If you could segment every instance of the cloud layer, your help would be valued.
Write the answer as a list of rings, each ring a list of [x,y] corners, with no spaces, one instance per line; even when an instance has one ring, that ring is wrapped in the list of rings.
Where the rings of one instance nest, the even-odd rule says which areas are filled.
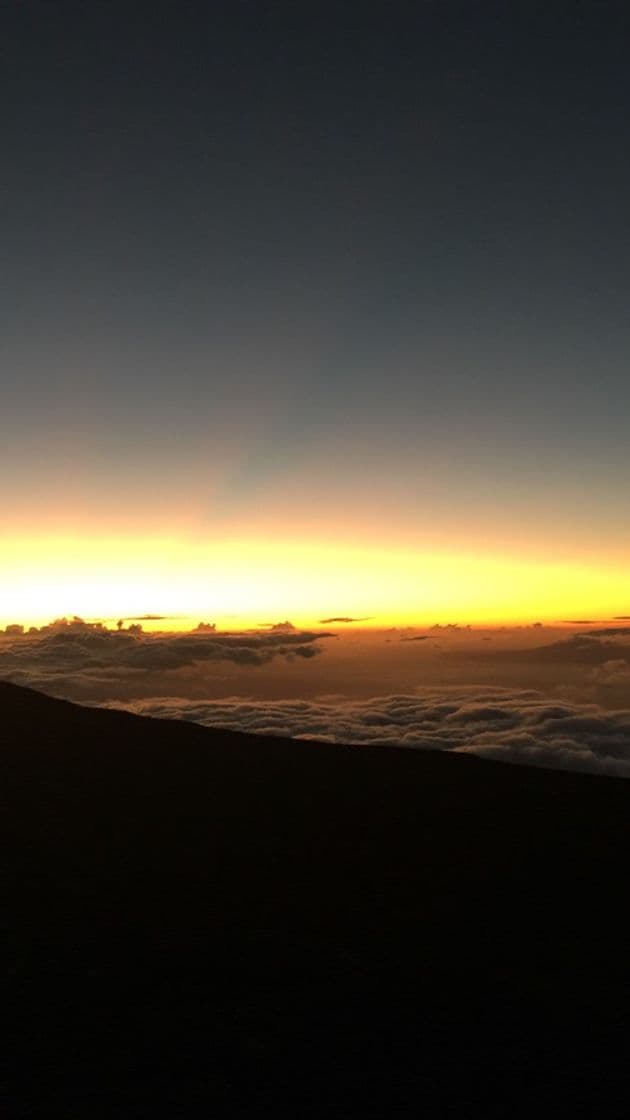
[[[579,635],[537,647],[466,653],[434,653],[391,665],[392,650],[406,648],[381,636],[381,646],[348,645],[321,662],[327,669],[318,676],[313,662],[329,633],[299,631],[287,620],[256,631],[223,634],[206,622],[190,633],[144,634],[139,623],[111,630],[101,624],[65,619],[24,635],[17,626],[0,635],[0,677],[82,702],[123,706],[146,715],[182,719],[254,733],[313,738],[348,743],[466,752],[509,761],[630,777],[630,648],[628,627],[587,636]],[[430,681],[429,671],[457,662],[460,681],[469,662],[495,677],[486,682]],[[543,665],[548,679],[542,689],[524,670]],[[426,641],[426,635],[402,634],[402,641]],[[502,680],[498,672],[510,667],[516,679]],[[560,678],[548,677],[553,666],[563,666]]]
[[[531,690],[485,689],[461,689],[419,690],[415,695],[395,695],[363,701],[259,701],[236,698],[216,701],[192,702],[175,698],[138,701],[124,706],[140,714],[161,718],[177,718],[244,732],[316,739],[358,745],[403,746],[408,748],[453,751],[524,764],[630,777],[630,710],[607,712],[595,705],[554,702]]]
[[[87,623],[80,619],[62,620],[28,634],[6,634],[0,646],[0,676],[17,683],[29,684],[35,687],[74,681],[79,683],[81,678],[104,679],[128,678],[130,674],[149,674],[190,668],[211,662],[229,662],[246,666],[261,666],[279,657],[289,660],[314,658],[319,651],[318,641],[331,635],[296,631],[288,622],[264,632],[221,633],[209,624],[202,624],[194,631],[184,634],[143,634],[140,626],[110,630],[98,623]]]

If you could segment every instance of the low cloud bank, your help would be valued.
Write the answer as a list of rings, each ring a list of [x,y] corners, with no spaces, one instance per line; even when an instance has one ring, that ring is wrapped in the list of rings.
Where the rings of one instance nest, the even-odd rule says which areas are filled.
[[[630,628],[619,627],[594,631],[586,635],[580,634],[568,638],[542,645],[513,647],[494,651],[487,651],[484,656],[488,662],[495,661],[556,666],[560,664],[589,666],[602,664],[610,659],[617,658],[630,664]],[[470,657],[470,652],[462,648],[448,653],[449,658],[463,660]]]
[[[364,679],[386,679],[390,655],[384,638],[380,663],[370,661],[364,647],[352,653],[351,660],[330,658],[325,672],[315,673],[313,659],[325,647],[329,632],[300,632],[287,620],[250,632],[222,633],[206,622],[190,633],[144,634],[139,623],[110,630],[102,624],[63,619],[27,634],[12,626],[0,635],[0,677],[77,701],[123,707],[150,716],[181,719],[253,733],[312,738],[347,743],[465,752],[520,763],[630,777],[630,628],[620,627],[611,634],[576,636],[544,646],[468,653],[462,664],[498,673],[519,663],[551,672],[556,666],[569,667],[543,685],[523,680],[472,684],[430,683],[429,670],[455,664],[461,653],[447,653],[418,663],[417,672],[401,686],[390,672],[390,684],[373,687],[400,691],[370,699]],[[310,687],[309,699],[268,699],[283,694],[293,661],[293,688],[299,663],[304,667],[299,696]],[[264,675],[259,668],[274,663],[273,690],[254,696]],[[402,640],[425,641],[426,635],[402,634]],[[234,697],[236,691],[252,698]]]
[[[531,690],[427,689],[412,695],[395,695],[363,701],[261,701],[236,698],[214,701],[194,702],[175,698],[137,701],[123,706],[128,710],[151,717],[184,719],[206,725],[257,734],[277,735],[361,745],[397,746],[468,753],[511,762],[553,768],[630,777],[630,710],[606,711],[595,705],[554,702]]]
[[[222,633],[211,624],[203,623],[193,632],[181,634],[143,634],[141,625],[135,625],[111,630],[99,623],[88,623],[76,618],[69,621],[63,619],[24,635],[21,627],[6,630],[0,645],[0,677],[39,688],[57,682],[80,681],[82,677],[106,679],[124,678],[132,674],[144,674],[184,669],[211,662],[228,662],[248,666],[261,666],[278,657],[287,660],[315,658],[319,651],[318,640],[332,636],[324,633],[302,632],[285,623],[263,632]]]

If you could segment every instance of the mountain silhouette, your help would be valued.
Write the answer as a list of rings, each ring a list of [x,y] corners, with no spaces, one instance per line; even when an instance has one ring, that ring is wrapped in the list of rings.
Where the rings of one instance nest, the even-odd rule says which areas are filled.
[[[525,768],[466,756],[264,738],[74,705],[0,681],[6,923],[4,1010],[10,1038],[4,1052],[5,1116],[217,1116],[469,1116],[480,1107],[490,1116],[528,1116],[541,1107],[566,1115],[625,1115],[627,1103],[628,952],[624,913],[630,850],[629,785],[623,780]]]

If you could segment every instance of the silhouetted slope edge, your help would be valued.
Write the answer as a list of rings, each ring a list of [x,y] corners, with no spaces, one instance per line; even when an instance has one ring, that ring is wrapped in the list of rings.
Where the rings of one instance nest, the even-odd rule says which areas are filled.
[[[256,1115],[288,1108],[300,1115],[450,1114],[465,1115],[480,1105],[491,1115],[528,1115],[540,1107],[624,1116],[627,1106],[626,1048],[628,972],[624,910],[630,840],[627,781],[518,767],[460,756],[254,737],[74,705],[0,682],[8,927],[5,1004],[12,1024],[4,1071],[9,1115],[149,1116],[164,1114]]]

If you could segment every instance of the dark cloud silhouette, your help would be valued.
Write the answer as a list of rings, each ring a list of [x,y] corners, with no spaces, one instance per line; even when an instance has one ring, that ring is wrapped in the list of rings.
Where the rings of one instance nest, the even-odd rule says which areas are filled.
[[[271,734],[360,745],[370,744],[471,753],[517,763],[630,777],[630,710],[605,711],[597,706],[550,700],[534,690],[424,689],[412,695],[393,695],[364,701],[312,700],[256,701],[237,698],[197,702],[175,699],[143,700],[124,706],[153,717],[181,719],[258,734]]]
[[[352,617],[348,616],[337,616],[318,620],[320,624],[324,625],[333,624],[346,624],[371,620],[373,616]]]
[[[481,656],[488,661],[497,661],[530,664],[537,664],[541,666],[562,664],[595,665],[616,657],[624,657],[624,648],[630,661],[630,642],[626,641],[625,635],[630,634],[630,628],[617,628],[577,635],[544,645],[537,645],[533,647],[507,648],[494,650],[485,650]],[[459,649],[443,654],[447,658],[453,660],[470,659],[471,651]],[[600,636],[621,639],[616,641],[601,641]]]
[[[457,632],[465,632],[473,630],[471,624],[463,626],[457,623],[442,624],[436,623],[429,628],[434,631]]]
[[[429,640],[429,635],[417,635],[415,636],[404,636],[400,638],[400,642],[421,642]]]
[[[166,616],[158,614],[145,614],[140,616],[125,616],[123,621],[141,622],[142,621],[161,621],[172,620],[178,616]]]
[[[173,622],[181,619],[186,616],[176,615],[167,615],[150,613],[137,616],[107,617],[85,620],[86,625],[106,625],[111,623],[115,623],[120,630],[126,623],[158,622],[165,621]]]
[[[588,637],[619,637],[624,638],[630,636],[630,627],[608,627],[604,628],[600,628],[596,630],[592,630],[588,632]]]

